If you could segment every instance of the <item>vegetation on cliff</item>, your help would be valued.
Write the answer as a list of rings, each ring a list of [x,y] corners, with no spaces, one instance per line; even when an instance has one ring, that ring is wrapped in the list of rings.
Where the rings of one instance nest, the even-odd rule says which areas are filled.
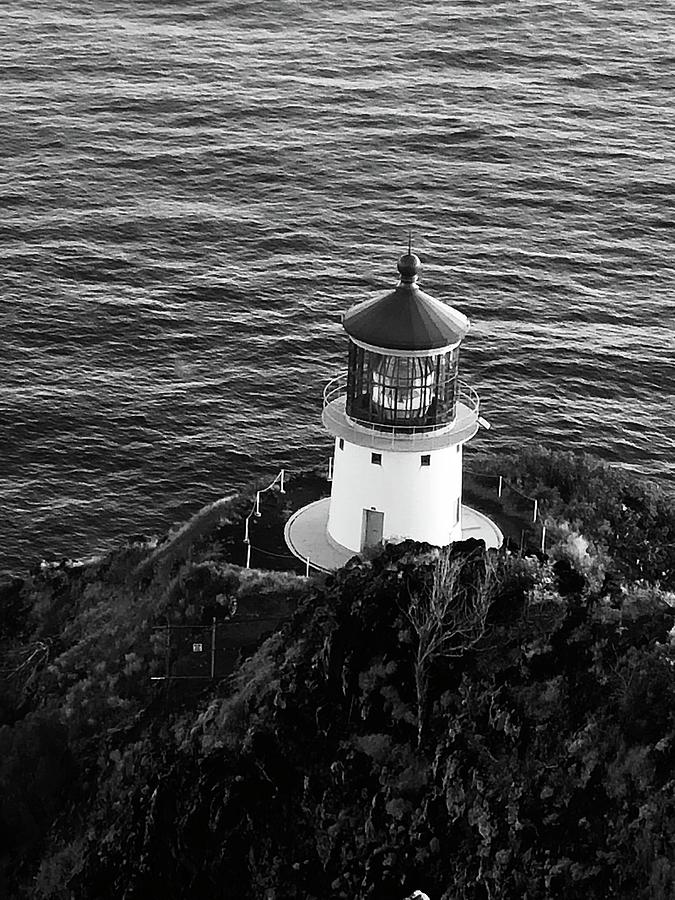
[[[222,509],[209,528],[156,547],[141,540],[89,566],[50,568],[5,583],[1,605],[4,670],[0,735],[0,820],[4,895],[44,898],[315,898],[389,898],[401,900],[418,887],[432,898],[663,898],[675,892],[675,654],[672,647],[675,514],[666,498],[650,486],[577,457],[540,451],[502,462],[543,499],[555,542],[546,557],[488,553],[474,541],[455,545],[447,552],[408,542],[348,565],[322,584],[284,573],[241,570],[229,558],[227,526],[240,520],[246,504],[238,499]],[[232,676],[198,689],[149,680],[166,665],[154,628],[167,622],[198,626],[217,617],[233,597],[248,621],[258,617]]]

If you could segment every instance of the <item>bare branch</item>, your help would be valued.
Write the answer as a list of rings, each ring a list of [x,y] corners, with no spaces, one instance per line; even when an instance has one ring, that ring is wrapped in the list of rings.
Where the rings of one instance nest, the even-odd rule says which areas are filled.
[[[41,641],[37,641],[24,647],[19,651],[9,655],[5,660],[5,663],[9,663],[10,667],[2,669],[1,673],[8,680],[12,679],[25,671],[35,659],[31,673],[49,656],[49,645]]]
[[[410,593],[408,608],[403,610],[417,638],[415,674],[418,708],[418,745],[422,742],[430,672],[435,661],[442,658],[457,658],[464,654],[480,640],[484,632],[486,619],[492,600],[495,578],[493,560],[485,551],[480,558],[475,554],[465,557],[453,555],[451,546],[440,551],[430,583],[421,589]]]

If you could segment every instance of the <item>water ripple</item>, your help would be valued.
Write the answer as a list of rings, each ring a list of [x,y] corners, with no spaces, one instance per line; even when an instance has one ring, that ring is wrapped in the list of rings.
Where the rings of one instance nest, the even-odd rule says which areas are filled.
[[[493,429],[476,444],[497,449],[536,440],[551,446],[582,448],[674,487],[673,254],[672,168],[675,10],[667,0],[597,2],[542,0],[485,2],[418,0],[400,7],[382,2],[219,0],[171,3],[101,0],[85,10],[73,0],[6,0],[0,13],[0,69],[4,88],[0,116],[0,350],[0,439],[3,565],[99,549],[121,534],[164,529],[202,503],[285,464],[290,468],[324,463],[330,442],[319,426],[320,385],[345,362],[339,316],[349,305],[389,285],[409,226],[424,264],[424,287],[468,313],[473,326],[463,351],[463,374],[479,388]]]

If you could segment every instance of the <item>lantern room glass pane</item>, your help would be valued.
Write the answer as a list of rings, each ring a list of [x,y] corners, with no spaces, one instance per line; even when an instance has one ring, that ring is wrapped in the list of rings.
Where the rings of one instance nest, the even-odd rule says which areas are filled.
[[[357,421],[385,429],[389,427],[432,428],[452,423],[455,415],[458,361],[458,350],[422,357],[390,355],[366,350],[350,342],[347,393],[347,414]]]

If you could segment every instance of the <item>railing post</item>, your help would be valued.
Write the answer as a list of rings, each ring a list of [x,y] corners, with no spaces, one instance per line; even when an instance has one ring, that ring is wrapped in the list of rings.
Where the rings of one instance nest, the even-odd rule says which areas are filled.
[[[215,663],[216,641],[216,618],[215,615],[212,619],[211,640],[211,679],[213,680],[215,676]]]
[[[536,522],[538,513],[538,501],[535,497],[534,501],[533,510],[533,522]]]
[[[165,654],[165,680],[168,680],[170,677],[170,649],[171,651],[170,642],[170,625],[169,620],[167,615],[166,633]]]
[[[499,474],[498,494],[498,498],[502,498],[503,482],[503,476]]]

